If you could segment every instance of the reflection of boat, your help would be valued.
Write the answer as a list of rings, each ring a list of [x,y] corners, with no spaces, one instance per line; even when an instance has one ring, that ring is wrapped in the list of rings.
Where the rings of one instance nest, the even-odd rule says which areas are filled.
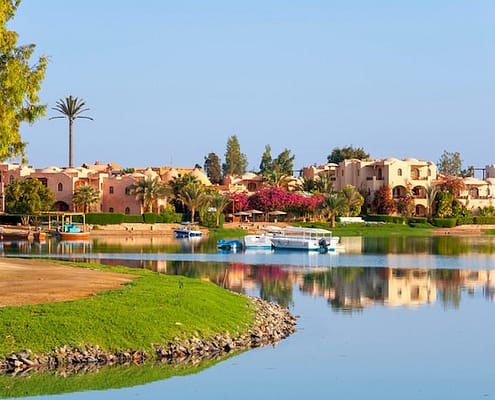
[[[174,230],[174,231],[176,238],[185,238],[202,237],[203,234],[202,231],[196,229],[192,229],[190,225],[191,224],[182,224],[185,226],[182,228],[178,228]]]
[[[274,233],[271,239],[273,246],[277,249],[297,250],[318,251],[335,251],[339,241],[339,237],[332,236],[332,232],[324,229],[310,228],[286,227],[278,233]]]
[[[251,234],[244,236],[243,240],[244,248],[247,249],[272,249],[272,240],[271,242],[272,234]]]
[[[42,231],[41,229],[37,229],[33,234],[34,240],[38,242],[42,242],[46,240],[46,232]]]
[[[221,250],[231,250],[233,251],[242,249],[243,245],[241,241],[235,239],[231,240],[226,240],[222,239],[217,242],[217,248]]]
[[[30,229],[12,229],[8,228],[0,227],[0,238],[3,240],[28,240],[31,236],[32,238],[32,233]]]
[[[89,240],[90,232],[81,228],[73,223],[65,223],[58,229],[56,233],[58,238],[63,241],[68,241]]]

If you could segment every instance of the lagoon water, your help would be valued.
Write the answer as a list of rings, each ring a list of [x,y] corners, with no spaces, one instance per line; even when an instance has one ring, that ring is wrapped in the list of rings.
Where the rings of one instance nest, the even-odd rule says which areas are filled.
[[[257,399],[273,398],[290,399],[319,398],[348,399],[495,399],[495,237],[434,237],[430,238],[343,238],[346,252],[334,254],[262,251],[219,254],[211,241],[139,238],[95,239],[91,242],[74,244],[51,242],[41,245],[22,243],[3,244],[3,256],[31,256],[96,261],[106,264],[123,264],[139,268],[147,268],[167,274],[179,274],[207,279],[235,291],[261,297],[288,307],[298,318],[296,333],[275,346],[251,350],[219,362],[188,375],[146,380],[122,379],[117,388],[105,386],[64,385],[21,394],[28,397],[35,394],[44,399]],[[16,380],[16,387],[23,386],[22,380]],[[67,382],[72,378],[57,377]]]

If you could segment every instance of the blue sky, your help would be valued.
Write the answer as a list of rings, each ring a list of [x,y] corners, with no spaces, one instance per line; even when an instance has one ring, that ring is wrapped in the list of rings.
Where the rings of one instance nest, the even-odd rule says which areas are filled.
[[[495,111],[495,1],[434,0],[398,1],[394,0],[290,1],[157,1],[109,1],[23,0],[9,27],[20,34],[19,43],[37,43],[37,52],[51,58],[40,97],[49,106],[47,117],[32,126],[23,126],[23,138],[29,142],[27,153],[29,163],[37,167],[68,165],[68,137],[66,121],[47,119],[57,113],[51,110],[57,100],[70,94],[85,99],[94,121],[78,120],[75,125],[75,164],[113,161],[125,166],[201,166],[208,152],[215,152],[223,161],[227,139],[235,133],[249,161],[249,169],[257,170],[265,145],[270,144],[273,157],[288,147],[296,157],[295,167],[324,163],[333,148],[349,145],[365,148],[373,158],[410,157],[437,162],[444,150],[460,152],[464,165],[484,166],[495,163],[494,141]]]

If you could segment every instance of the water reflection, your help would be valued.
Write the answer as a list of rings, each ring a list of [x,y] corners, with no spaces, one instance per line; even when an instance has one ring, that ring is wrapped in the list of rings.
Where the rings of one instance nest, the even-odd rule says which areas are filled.
[[[373,306],[402,307],[416,307],[440,302],[444,308],[458,308],[463,295],[473,296],[479,295],[490,301],[495,301],[495,270],[406,268],[388,267],[299,267],[287,265],[257,265],[235,262],[231,263],[211,262],[169,261],[100,259],[101,264],[126,265],[140,268],[144,268],[172,275],[181,275],[208,280],[220,286],[236,292],[260,296],[264,299],[275,302],[283,306],[290,307],[293,302],[293,290],[299,289],[304,295],[325,298],[333,311],[341,312],[357,312]]]

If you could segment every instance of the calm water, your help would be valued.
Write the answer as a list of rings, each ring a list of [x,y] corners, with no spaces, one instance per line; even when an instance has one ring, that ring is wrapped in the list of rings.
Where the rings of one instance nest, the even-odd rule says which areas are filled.
[[[495,399],[495,347],[493,340],[495,329],[495,238],[440,237],[436,238],[379,239],[345,238],[346,253],[318,254],[267,251],[231,253],[218,253],[213,242],[148,238],[100,239],[85,244],[64,244],[49,242],[42,246],[24,243],[4,243],[3,255],[44,256],[100,261],[105,264],[124,264],[139,268],[147,268],[165,273],[207,278],[232,290],[262,297],[286,306],[298,317],[298,332],[276,346],[249,351],[187,376],[169,378],[131,387],[87,392],[83,384],[75,393],[39,397],[53,399],[136,399],[238,399],[269,398],[298,399],[319,397],[341,399]]]

